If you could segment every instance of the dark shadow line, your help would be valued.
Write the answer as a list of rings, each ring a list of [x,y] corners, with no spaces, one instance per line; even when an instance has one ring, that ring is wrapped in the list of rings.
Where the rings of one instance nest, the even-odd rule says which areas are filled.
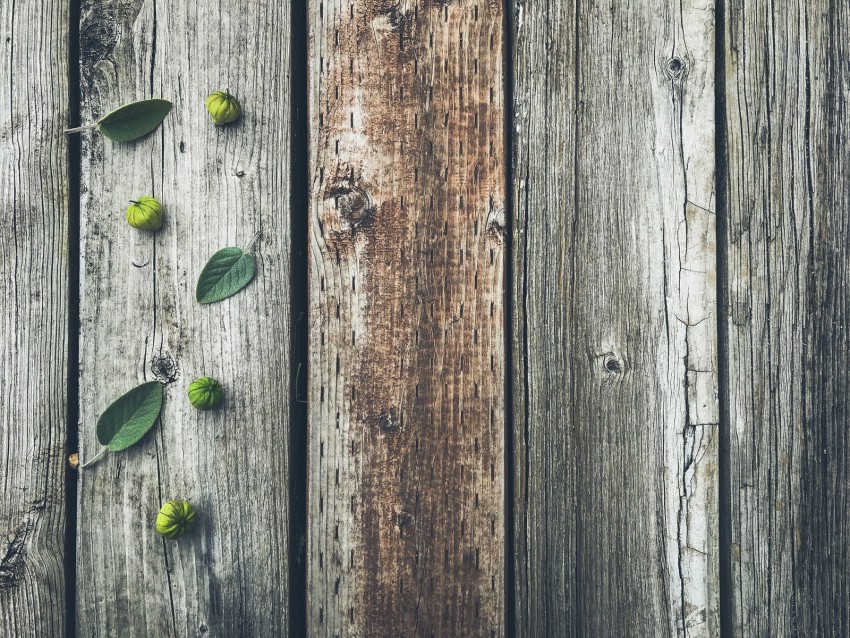
[[[307,636],[307,509],[308,409],[302,398],[307,396],[308,326],[309,291],[308,286],[308,222],[309,200],[308,166],[309,156],[308,75],[308,35],[307,0],[297,0],[291,3],[290,62],[291,68],[290,103],[291,113],[290,167],[291,182],[290,199],[290,238],[291,306],[290,379],[290,443],[289,466],[290,471],[289,568],[289,635],[298,638]]]
[[[716,212],[717,279],[718,380],[719,424],[719,592],[720,637],[732,637],[733,610],[731,552],[731,442],[729,398],[729,338],[727,321],[728,295],[728,195],[729,189],[727,111],[726,95],[725,16],[725,0],[717,0],[715,8],[715,154]]]
[[[505,485],[504,505],[505,515],[505,635],[513,635],[516,630],[515,512],[514,491],[515,486],[514,413],[513,381],[514,377],[513,334],[514,311],[513,304],[514,270],[513,265],[514,243],[514,218],[515,208],[513,183],[514,175],[514,144],[512,120],[514,111],[514,65],[513,3],[504,2],[503,7],[503,17],[504,147],[505,169],[505,264],[503,297],[504,301],[504,317],[505,377],[504,381],[505,411],[504,461]]]
[[[69,135],[67,139],[68,150],[67,171],[68,195],[68,287],[66,416],[65,465],[65,520],[64,543],[65,638],[74,638],[76,634],[76,567],[78,472],[67,464],[68,456],[79,450],[79,396],[80,268],[80,199],[81,135]],[[67,69],[68,87],[68,127],[80,125],[81,92],[80,87],[80,30],[81,0],[70,0],[68,12],[68,65]]]

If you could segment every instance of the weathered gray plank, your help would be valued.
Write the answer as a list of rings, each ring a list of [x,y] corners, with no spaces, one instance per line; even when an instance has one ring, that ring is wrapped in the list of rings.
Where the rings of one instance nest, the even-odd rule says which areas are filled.
[[[0,512],[0,632],[5,636],[61,636],[64,631],[65,444],[66,440],[67,375],[68,249],[69,220],[67,167],[68,147],[62,131],[68,123],[68,1],[21,1],[0,3],[0,31],[3,37],[0,76],[3,98],[0,110],[0,294]]]
[[[309,56],[311,233],[310,238],[310,399],[308,634],[314,636],[502,635],[504,628],[504,377],[503,280],[505,179],[503,138],[502,3],[362,0],[341,3],[313,0],[310,5]]]
[[[81,280],[81,446],[84,460],[96,453],[95,419],[113,399],[142,380],[159,379],[169,383],[161,424],[136,448],[111,456],[80,475],[77,618],[81,636],[279,636],[287,634],[289,339],[289,135],[289,4],[267,0],[243,4],[116,1],[83,3],[81,33],[83,120],[91,120],[126,101],[162,96],[175,104],[163,127],[137,143],[114,144],[98,136],[89,136],[83,150],[83,259]],[[264,234],[255,251],[259,264],[257,279],[236,297],[212,306],[200,306],[193,300],[196,277],[209,256],[221,246],[246,244],[260,229]],[[194,533],[177,542],[164,542],[154,531],[154,518],[162,500],[182,496],[194,503],[200,519]],[[122,218],[129,198],[147,194],[160,197],[166,208],[166,226],[154,236],[131,229]],[[190,380],[205,373],[221,380],[228,394],[224,408],[212,413],[197,413],[184,395]],[[214,128],[203,105],[206,94],[227,87],[243,101],[244,113],[239,123],[225,128]]]
[[[820,1],[784,3],[733,1],[727,2],[726,85],[729,168],[728,276],[729,392],[731,447],[733,634],[745,636],[850,636],[850,490],[848,420],[850,289],[850,166],[847,162],[850,78],[849,9],[847,3]]]
[[[516,632],[521,635],[629,636],[666,635],[716,636],[719,630],[717,465],[718,447],[714,189],[714,7],[711,1],[614,3],[544,0],[514,3],[514,226],[513,297],[515,458]]]

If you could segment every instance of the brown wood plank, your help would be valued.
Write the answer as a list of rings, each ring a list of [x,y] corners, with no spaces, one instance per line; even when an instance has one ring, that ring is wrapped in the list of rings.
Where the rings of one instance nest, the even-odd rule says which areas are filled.
[[[112,455],[80,474],[77,619],[80,636],[282,636],[288,633],[289,416],[290,403],[289,68],[289,4],[263,0],[246,4],[116,1],[83,3],[81,31],[83,120],[91,121],[122,103],[149,97],[169,98],[175,105],[162,127],[138,142],[118,145],[96,135],[86,136],[83,151],[83,257],[81,277],[81,452],[86,460],[99,449],[95,436],[96,419],[112,400],[141,381],[155,379],[168,383],[162,420],[137,447]],[[212,253],[223,246],[246,246],[256,231],[264,233],[254,252],[259,264],[256,280],[236,296],[213,306],[199,306],[194,295],[198,273]],[[176,497],[186,497],[196,508],[199,522],[190,536],[167,543],[153,529],[160,502]],[[166,225],[155,236],[129,228],[123,217],[129,198],[156,195],[166,207]],[[226,391],[225,406],[216,412],[200,413],[189,405],[185,390],[192,379],[207,374],[220,380]],[[244,111],[241,121],[229,127],[214,127],[203,105],[208,92],[226,87],[240,98]]]
[[[3,35],[0,78],[4,98],[0,110],[0,278],[0,498],[0,634],[7,636],[62,636],[65,629],[64,543],[65,523],[65,450],[67,431],[68,287],[69,185],[67,175],[68,145],[62,131],[68,124],[68,1],[21,1],[0,3],[0,31]]]
[[[516,634],[531,636],[644,636],[649,635],[716,636],[719,632],[717,343],[716,339],[714,181],[714,7],[712,1],[613,3],[550,0],[513,5],[514,51],[514,202],[513,301],[514,399]]]
[[[501,2],[470,2],[357,0],[341,3],[312,0],[309,12],[310,187],[311,191],[309,456],[308,633],[317,636],[501,635],[504,631],[504,279],[503,16]]]
[[[850,296],[850,166],[846,157],[850,115],[848,110],[850,6],[825,0],[790,3],[729,1],[726,6],[726,87],[729,166],[728,278],[726,320],[729,338],[733,611],[733,635],[850,636],[850,491],[848,417],[848,388],[850,384]]]

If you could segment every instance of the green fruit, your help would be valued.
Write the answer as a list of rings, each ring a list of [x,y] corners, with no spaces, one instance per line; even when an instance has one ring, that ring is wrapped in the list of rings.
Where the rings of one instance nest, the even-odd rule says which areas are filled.
[[[193,528],[195,521],[195,512],[191,505],[185,500],[175,499],[167,502],[163,505],[158,514],[156,520],[156,530],[165,537],[173,540],[181,537]]]
[[[223,388],[219,382],[209,377],[202,377],[193,381],[188,388],[188,396],[191,403],[194,407],[200,410],[210,410],[219,407],[223,401],[224,395]]]
[[[163,223],[164,209],[161,203],[153,197],[145,196],[135,200],[131,200],[131,204],[128,208],[125,217],[131,227],[142,230],[156,231],[160,229]]]
[[[206,107],[212,118],[215,125],[220,126],[235,121],[241,114],[241,107],[237,99],[227,91],[216,91],[208,96],[205,101]]]

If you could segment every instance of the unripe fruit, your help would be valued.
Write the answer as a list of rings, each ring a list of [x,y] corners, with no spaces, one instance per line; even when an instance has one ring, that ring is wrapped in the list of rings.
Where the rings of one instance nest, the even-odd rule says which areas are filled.
[[[191,403],[194,407],[200,410],[210,410],[216,408],[221,405],[224,397],[223,388],[219,382],[209,377],[201,377],[192,382],[188,389],[188,396]]]
[[[167,502],[163,505],[158,514],[156,520],[156,529],[161,535],[173,540],[181,537],[193,528],[195,521],[195,511],[187,501],[179,499],[174,499]]]
[[[153,197],[145,196],[135,200],[131,200],[131,204],[128,208],[125,217],[131,227],[142,230],[155,231],[160,229],[163,223],[164,209],[161,203]]]
[[[207,97],[205,103],[206,107],[212,118],[215,125],[220,126],[237,120],[241,114],[241,107],[237,99],[227,91],[216,91]]]

